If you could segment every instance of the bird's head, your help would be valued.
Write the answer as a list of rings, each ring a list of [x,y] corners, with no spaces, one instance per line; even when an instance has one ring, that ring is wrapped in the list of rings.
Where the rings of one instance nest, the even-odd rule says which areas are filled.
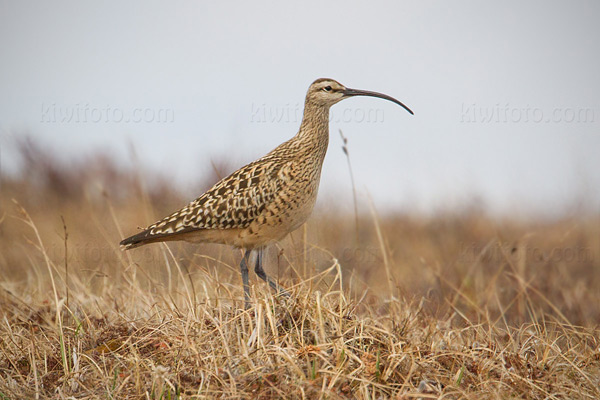
[[[307,93],[306,101],[311,103],[329,107],[346,98],[357,96],[365,96],[376,97],[391,101],[401,106],[411,114],[414,114],[409,108],[399,101],[390,96],[381,93],[369,91],[348,88],[333,79],[325,78],[320,78],[313,82],[310,86]]]

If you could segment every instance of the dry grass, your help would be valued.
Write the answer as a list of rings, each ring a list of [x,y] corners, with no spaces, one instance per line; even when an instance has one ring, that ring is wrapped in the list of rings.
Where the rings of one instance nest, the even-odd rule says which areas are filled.
[[[76,168],[66,168],[31,148],[25,149],[27,175],[17,179],[2,178],[0,202],[0,399],[57,398],[167,399],[186,398],[394,398],[551,399],[600,398],[600,273],[600,217],[546,222],[497,221],[478,214],[416,218],[394,215],[360,217],[357,235],[354,218],[324,211],[268,255],[266,268],[294,293],[289,300],[275,297],[261,281],[253,280],[253,307],[245,312],[237,264],[241,254],[223,246],[153,245],[122,254],[116,244],[133,226],[146,224],[186,202],[165,183],[144,187],[139,178],[119,172],[105,157],[92,158]]]

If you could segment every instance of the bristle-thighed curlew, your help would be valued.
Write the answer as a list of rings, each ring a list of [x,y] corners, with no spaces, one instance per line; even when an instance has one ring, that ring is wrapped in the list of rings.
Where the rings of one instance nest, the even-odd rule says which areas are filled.
[[[309,218],[316,200],[322,166],[329,142],[329,108],[347,97],[360,96],[378,97],[394,102],[413,114],[411,110],[399,101],[389,96],[380,93],[347,88],[335,80],[322,78],[311,83],[306,96],[303,119],[298,132],[294,137],[280,145],[263,157],[241,168],[217,183],[209,190],[180,210],[151,225],[145,230],[121,241],[121,248],[127,250],[149,243],[179,240],[231,245],[246,250],[240,265],[246,304],[249,304],[248,264],[250,255],[253,250],[257,252],[255,273],[277,291],[281,291],[279,285],[266,275],[262,267],[262,250],[269,244],[280,240],[303,224]]]

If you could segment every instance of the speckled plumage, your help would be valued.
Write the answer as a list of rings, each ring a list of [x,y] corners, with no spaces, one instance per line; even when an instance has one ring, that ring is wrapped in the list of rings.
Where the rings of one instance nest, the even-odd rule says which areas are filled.
[[[253,249],[281,239],[306,221],[312,211],[317,196],[322,164],[328,147],[328,123],[329,107],[314,107],[309,100],[301,129],[297,135],[280,145],[263,157],[241,168],[215,184],[212,188],[180,210],[149,226],[146,230],[122,241],[121,245],[126,249],[157,241],[180,240],[229,244],[240,248]]]
[[[379,93],[349,89],[332,79],[321,78],[312,83],[306,95],[304,114],[300,129],[294,137],[280,145],[263,157],[241,168],[215,184],[212,188],[180,210],[151,225],[143,231],[120,242],[124,250],[155,242],[178,240],[227,244],[247,250],[241,266],[247,303],[249,298],[247,270],[247,262],[251,250],[259,249],[255,272],[275,289],[279,288],[263,271],[261,265],[261,250],[268,244],[279,240],[303,224],[309,217],[316,201],[322,166],[329,140],[329,110],[332,105],[347,97],[356,96],[370,96],[383,98],[397,103],[412,113],[409,109],[397,100]]]

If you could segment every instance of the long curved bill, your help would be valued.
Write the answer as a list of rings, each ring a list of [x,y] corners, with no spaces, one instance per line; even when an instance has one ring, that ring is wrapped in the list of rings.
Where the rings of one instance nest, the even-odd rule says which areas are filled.
[[[342,92],[346,97],[359,96],[365,96],[381,98],[395,103],[402,107],[412,115],[414,115],[413,111],[408,108],[408,107],[398,100],[390,96],[381,93],[370,91],[354,89],[347,88]]]

